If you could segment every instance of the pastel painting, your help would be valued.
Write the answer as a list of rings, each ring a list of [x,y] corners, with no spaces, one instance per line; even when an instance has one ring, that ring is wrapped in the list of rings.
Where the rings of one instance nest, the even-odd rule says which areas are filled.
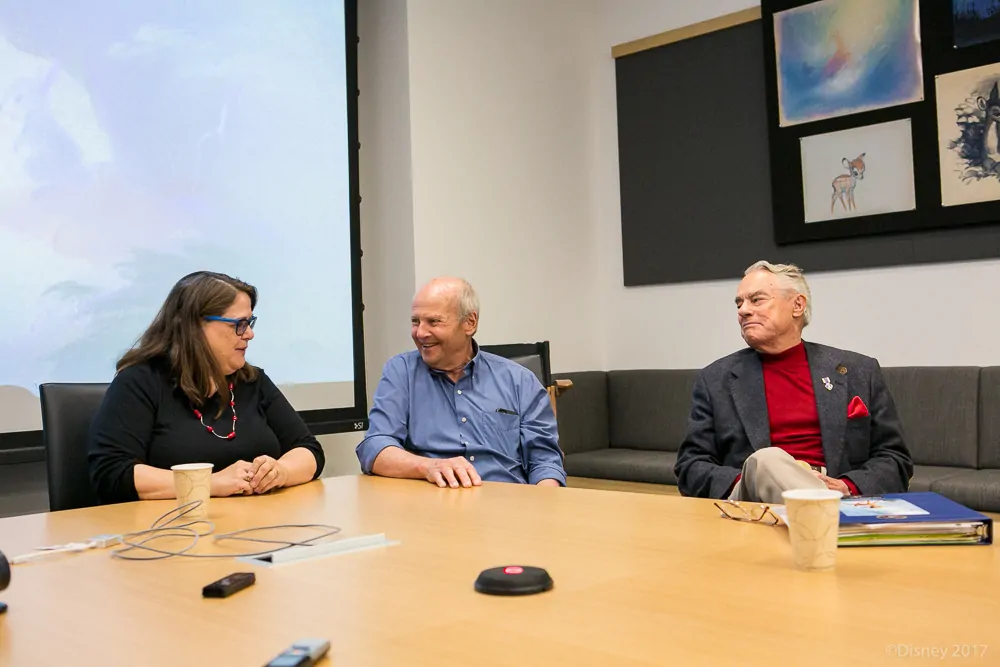
[[[923,77],[919,23],[918,0],[824,0],[774,14],[774,27],[778,86],[779,126],[788,126],[919,101],[923,99]]]
[[[954,27],[954,42],[956,47],[963,47],[992,41],[1000,39],[1000,0],[952,0]]]

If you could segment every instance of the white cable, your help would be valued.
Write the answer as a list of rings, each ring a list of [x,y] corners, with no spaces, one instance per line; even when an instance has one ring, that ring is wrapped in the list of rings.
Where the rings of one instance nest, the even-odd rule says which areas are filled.
[[[60,553],[75,553],[97,548],[104,548],[120,544],[124,546],[111,552],[112,557],[128,560],[157,560],[180,556],[195,558],[254,558],[297,546],[316,546],[317,542],[342,532],[339,527],[322,524],[284,524],[248,528],[214,536],[213,541],[233,540],[278,545],[274,548],[248,553],[196,554],[189,553],[198,543],[200,539],[214,534],[215,525],[207,520],[195,519],[180,523],[175,523],[201,505],[201,501],[194,501],[166,512],[155,520],[150,528],[120,535],[99,535],[82,542],[40,547],[33,553],[15,557],[10,560],[11,565],[29,562]],[[302,541],[258,538],[242,536],[249,532],[280,529],[310,529],[324,531],[317,535]],[[170,537],[183,537],[192,540],[184,548],[177,550],[167,550],[150,546],[149,542]],[[149,552],[153,555],[142,556],[129,555],[131,551]],[[205,525],[204,530],[196,530],[194,526]]]
[[[110,552],[113,557],[128,560],[157,560],[180,556],[195,558],[254,558],[297,546],[315,546],[318,541],[336,535],[342,530],[338,527],[321,524],[284,524],[248,528],[214,536],[213,541],[237,540],[279,545],[262,551],[245,553],[201,554],[188,553],[197,545],[200,538],[215,534],[215,525],[207,520],[194,520],[179,524],[173,524],[201,505],[201,501],[194,501],[169,511],[154,521],[150,529],[122,535],[121,540],[123,547]],[[320,534],[302,541],[241,537],[246,533],[257,531],[284,529],[302,529],[306,528],[325,531]],[[148,543],[166,537],[186,537],[192,540],[185,548],[178,550],[169,550],[153,547]],[[142,556],[129,555],[133,550],[149,552],[153,555]],[[191,527],[204,523],[208,528],[202,533]],[[173,514],[177,515],[168,519]]]
[[[97,547],[96,542],[78,542],[61,545],[39,547],[35,552],[11,558],[9,562],[12,565],[20,564],[49,557],[55,554],[66,553],[75,553],[85,551]]]

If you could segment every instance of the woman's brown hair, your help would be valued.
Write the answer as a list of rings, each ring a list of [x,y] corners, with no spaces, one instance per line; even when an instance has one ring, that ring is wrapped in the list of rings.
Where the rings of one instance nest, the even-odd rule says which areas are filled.
[[[222,316],[235,300],[239,292],[248,294],[253,309],[257,301],[257,290],[253,286],[224,274],[204,271],[199,271],[186,276],[174,285],[157,315],[135,345],[117,362],[117,372],[134,365],[161,359],[167,363],[178,386],[193,404],[200,407],[213,392],[213,385],[220,389],[227,386],[228,382],[211,351],[202,329],[204,316]],[[257,368],[246,364],[234,374],[234,381],[253,382],[257,376]],[[220,414],[226,400],[220,400]]]

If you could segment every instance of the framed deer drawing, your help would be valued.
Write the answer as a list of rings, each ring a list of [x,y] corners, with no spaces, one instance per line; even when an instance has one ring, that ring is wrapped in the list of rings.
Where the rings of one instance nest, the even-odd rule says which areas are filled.
[[[801,155],[805,222],[809,223],[853,217],[914,210],[916,205],[913,167],[911,122],[907,119],[803,138],[801,142]]]
[[[778,245],[883,234],[905,233],[949,227],[1000,223],[1000,58],[995,43],[976,41],[956,31],[963,27],[953,19],[953,10],[981,4],[959,0],[761,0],[774,237]]]

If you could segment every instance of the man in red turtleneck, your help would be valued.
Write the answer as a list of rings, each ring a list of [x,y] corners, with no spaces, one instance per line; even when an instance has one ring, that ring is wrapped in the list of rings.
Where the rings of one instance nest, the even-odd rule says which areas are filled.
[[[796,488],[831,488],[847,495],[870,495],[906,491],[913,468],[895,406],[875,358],[802,341],[802,331],[811,318],[811,296],[803,272],[795,265],[776,265],[761,261],[748,268],[738,288],[735,301],[742,336],[749,348],[720,359],[701,371],[695,385],[688,433],[679,450],[675,469],[681,494],[781,504],[781,491]]]

